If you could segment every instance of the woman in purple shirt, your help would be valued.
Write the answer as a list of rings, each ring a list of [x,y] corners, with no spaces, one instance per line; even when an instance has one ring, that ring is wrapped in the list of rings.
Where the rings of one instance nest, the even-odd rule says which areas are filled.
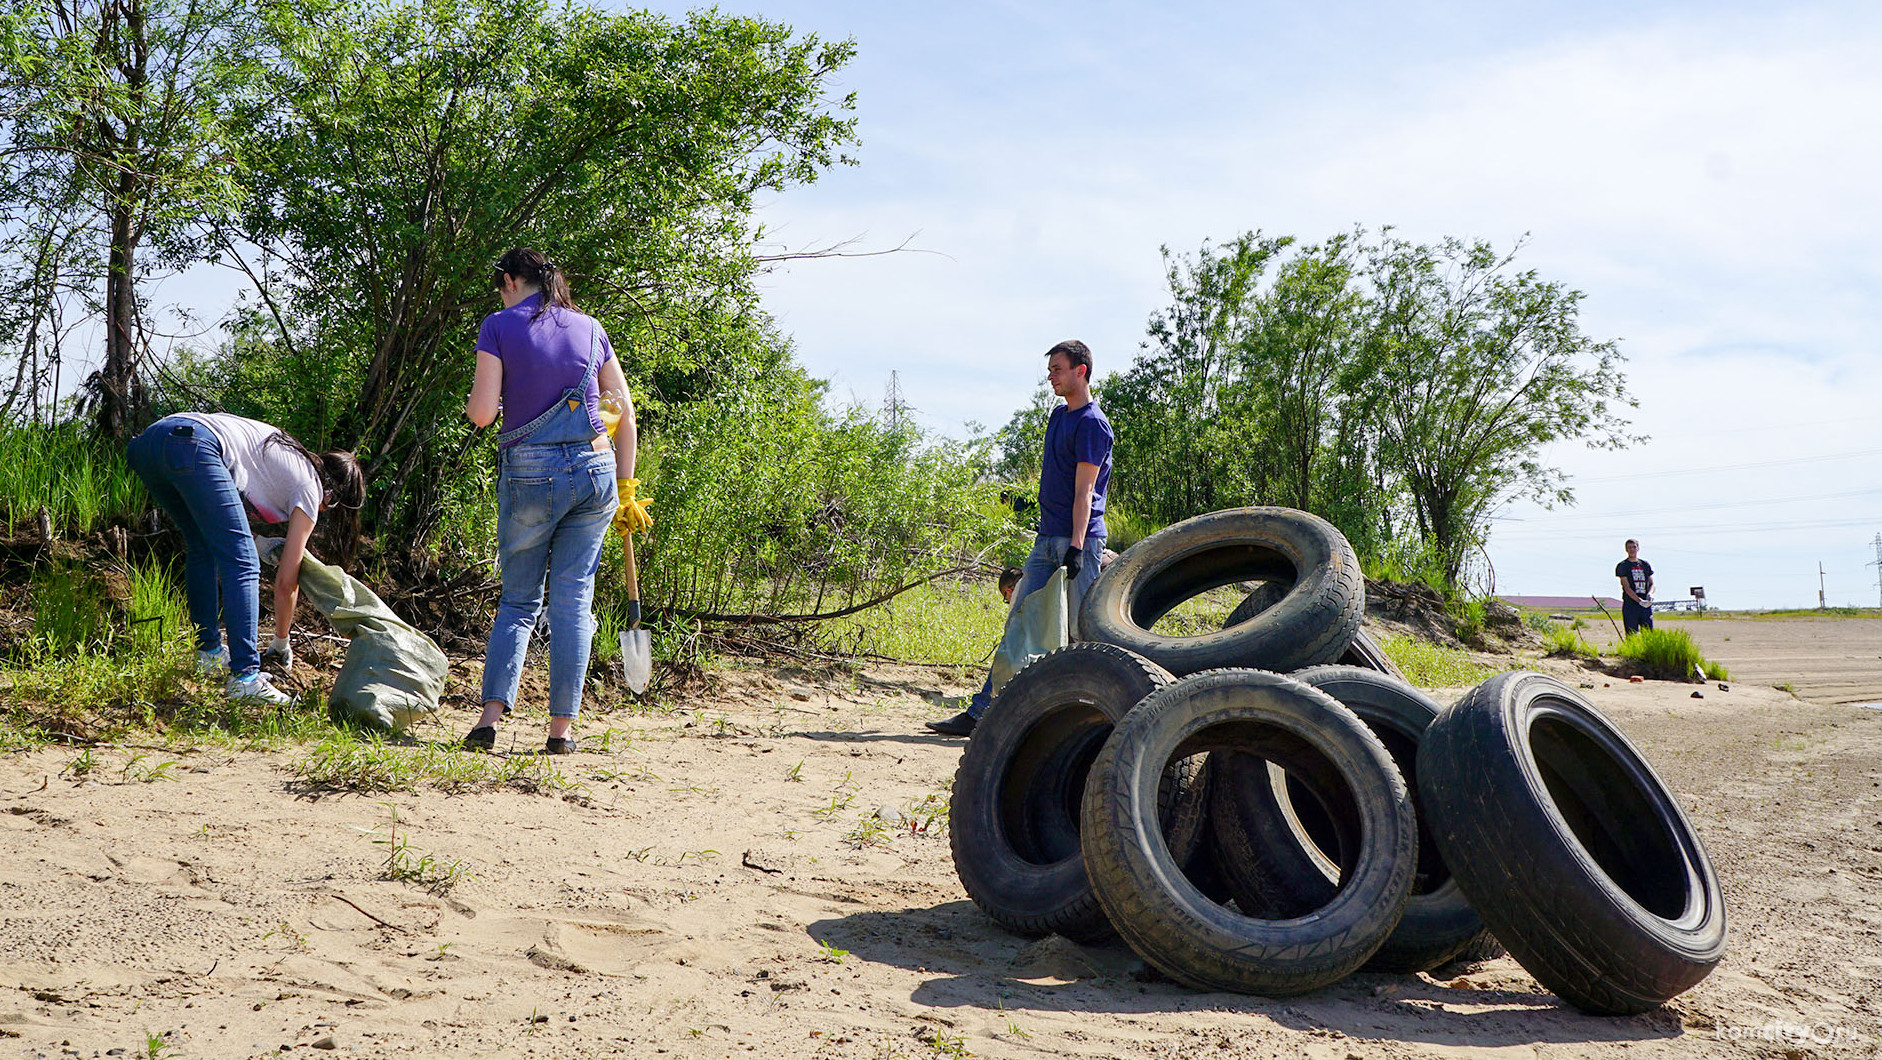
[[[572,753],[571,726],[579,711],[592,643],[594,579],[604,535],[612,521],[624,534],[652,526],[645,498],[635,498],[636,423],[624,376],[601,324],[575,308],[563,273],[539,251],[512,248],[496,265],[494,281],[505,308],[485,318],[477,341],[475,378],[465,412],[479,428],[503,415],[499,437],[498,542],[502,596],[487,649],[482,685],[483,714],[463,742],[467,749],[486,750],[495,745],[496,726],[515,700],[527,644],[547,591],[550,655],[548,754]],[[612,446],[601,410],[601,394],[618,395],[622,411]]]

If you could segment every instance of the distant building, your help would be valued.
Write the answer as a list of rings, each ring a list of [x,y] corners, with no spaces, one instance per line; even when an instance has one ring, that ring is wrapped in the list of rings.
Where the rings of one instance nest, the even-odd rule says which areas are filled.
[[[1563,611],[1596,611],[1595,598],[1588,596],[1553,596],[1501,595],[1497,598],[1513,606],[1527,609],[1552,612]],[[1618,599],[1601,596],[1599,604],[1617,613],[1621,605]]]

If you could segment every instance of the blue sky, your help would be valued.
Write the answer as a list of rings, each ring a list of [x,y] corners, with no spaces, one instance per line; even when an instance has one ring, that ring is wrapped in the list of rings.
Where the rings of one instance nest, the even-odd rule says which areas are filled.
[[[1882,369],[1873,353],[1882,320],[1882,17],[1860,5],[1646,4],[1000,4],[903,5],[764,1],[721,5],[860,45],[838,87],[859,93],[860,162],[762,207],[770,242],[796,250],[856,237],[868,248],[909,244],[921,252],[796,264],[766,277],[766,298],[811,369],[835,380],[838,395],[879,401],[892,369],[926,425],[960,437],[971,422],[997,426],[1033,391],[1048,344],[1075,335],[1093,345],[1101,373],[1133,357],[1164,294],[1159,246],[1183,251],[1251,229],[1315,239],[1349,227],[1392,225],[1409,238],[1530,239],[1520,262],[1586,292],[1584,329],[1621,342],[1645,444],[1619,454],[1558,445],[1547,457],[1570,472],[1580,503],[1553,513],[1518,504],[1502,514],[1488,550],[1501,593],[1613,593],[1623,537],[1640,536],[1665,599],[1700,584],[1723,607],[1813,606],[1822,562],[1830,604],[1877,603],[1874,537],[1881,531]]]

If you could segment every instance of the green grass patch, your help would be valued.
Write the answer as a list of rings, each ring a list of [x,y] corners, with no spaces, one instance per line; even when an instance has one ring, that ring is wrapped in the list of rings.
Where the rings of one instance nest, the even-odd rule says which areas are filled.
[[[1683,630],[1665,629],[1642,629],[1624,638],[1615,649],[1616,655],[1631,662],[1644,675],[1666,680],[1692,680],[1701,673],[1706,680],[1730,680],[1729,672],[1721,665],[1704,659],[1689,633]]]
[[[1187,599],[1156,620],[1151,631],[1159,635],[1183,637],[1204,635],[1220,631],[1231,613],[1250,594],[1234,586],[1223,586]]]
[[[1597,659],[1600,652],[1574,629],[1570,627],[1555,626],[1544,633],[1545,652],[1552,656],[1581,659]]]
[[[829,650],[878,655],[906,661],[974,666],[986,662],[1003,633],[1007,609],[993,580],[941,580],[909,590],[886,603],[851,616],[821,623],[816,635]]]
[[[1424,688],[1441,687],[1445,688],[1474,686],[1496,673],[1495,669],[1478,664],[1466,651],[1442,646],[1400,635],[1390,635],[1380,639],[1381,646],[1414,685]]]
[[[548,756],[528,754],[498,755],[462,751],[453,743],[396,744],[388,742],[377,734],[334,730],[288,765],[289,772],[314,789],[333,792],[370,793],[418,790],[422,786],[452,793],[509,789],[531,793],[558,794],[578,791],[581,786],[561,771]]]
[[[147,497],[119,447],[102,446],[92,440],[86,422],[75,420],[53,426],[0,424],[0,514],[11,524],[32,520],[41,507],[46,508],[59,531],[84,534],[111,517],[131,517],[147,503]]]

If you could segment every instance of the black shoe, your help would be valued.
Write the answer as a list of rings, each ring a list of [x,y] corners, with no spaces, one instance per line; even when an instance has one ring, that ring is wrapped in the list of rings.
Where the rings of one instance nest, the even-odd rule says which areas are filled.
[[[493,749],[496,739],[496,731],[493,725],[475,728],[465,736],[462,742],[463,749],[473,751],[487,751]]]
[[[577,749],[575,740],[571,737],[567,738],[557,738],[551,737],[546,740],[544,753],[551,755],[561,755],[574,753]]]
[[[928,728],[943,735],[969,737],[978,722],[970,713],[964,711],[954,716],[938,721],[930,721],[925,724]]]

